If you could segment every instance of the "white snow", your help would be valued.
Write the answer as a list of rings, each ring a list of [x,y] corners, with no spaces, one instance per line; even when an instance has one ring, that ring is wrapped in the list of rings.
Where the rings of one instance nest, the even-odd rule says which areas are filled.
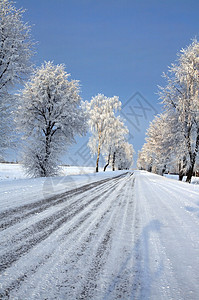
[[[178,180],[179,176],[178,175],[168,174],[164,174],[164,177],[171,179],[173,179]],[[191,183],[194,184],[199,184],[199,177],[197,177],[193,176],[191,180]],[[183,177],[183,182],[186,182],[186,176]]]
[[[24,179],[29,177],[25,174],[25,171],[22,166],[21,164],[9,163],[0,163],[0,181],[3,180],[23,179]],[[91,173],[95,173],[95,167],[74,166],[73,166],[61,166],[60,174],[61,176],[72,175],[86,174]],[[106,171],[111,170],[110,166]],[[99,171],[102,171],[102,168],[99,168]]]
[[[26,178],[25,173],[24,173],[21,165],[20,164],[4,163],[0,163],[0,181],[4,180],[8,180],[19,179]]]
[[[193,299],[198,299],[199,291],[199,186],[177,181],[142,171],[129,172],[119,171],[82,175],[78,175],[47,179],[37,179],[5,180],[0,182],[1,195],[0,200],[0,298],[5,299],[88,299]],[[57,195],[46,200],[46,196]],[[60,195],[63,191],[67,193]]]
[[[96,174],[94,167],[64,166],[62,168],[62,176],[57,177],[39,178],[27,178],[20,164],[6,164],[2,163],[0,166],[0,211],[6,209],[10,207],[17,206],[37,200],[41,199],[67,191],[71,189],[74,189],[82,185],[88,184],[94,181],[102,180],[103,178],[107,178],[112,177],[112,172],[109,171]],[[76,176],[72,175],[76,174]]]

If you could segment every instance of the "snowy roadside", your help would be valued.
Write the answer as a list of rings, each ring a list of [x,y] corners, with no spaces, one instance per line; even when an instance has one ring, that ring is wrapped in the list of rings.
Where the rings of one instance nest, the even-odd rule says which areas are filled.
[[[12,174],[12,176],[10,175],[9,180],[0,180],[0,211],[7,209],[10,207],[17,206],[27,203],[33,202],[37,200],[52,196],[90,183],[115,176],[122,173],[122,171],[110,172],[112,171],[105,172],[93,173],[94,168],[78,167],[64,167],[63,169],[67,176],[52,177],[46,178],[26,178],[20,165],[16,165],[12,164],[5,167],[6,164],[1,164],[1,173],[8,174]],[[78,174],[79,171],[79,175],[69,175],[72,174]],[[2,165],[4,165],[4,169],[3,171]],[[18,179],[10,179],[13,178],[20,178]]]
[[[168,174],[164,174],[164,177],[171,179],[178,180],[179,175],[178,177],[178,175]],[[193,176],[191,182],[193,184],[199,184],[199,177],[197,177]],[[186,176],[183,177],[183,182],[187,181],[186,180]]]
[[[28,178],[23,169],[21,164],[9,163],[0,163],[0,181],[6,180],[10,180],[23,179]],[[95,173],[95,167],[74,166],[62,166],[60,172],[60,176],[74,175],[87,174]],[[99,167],[99,171],[103,171],[103,169]],[[107,171],[111,169],[109,168],[107,168]]]

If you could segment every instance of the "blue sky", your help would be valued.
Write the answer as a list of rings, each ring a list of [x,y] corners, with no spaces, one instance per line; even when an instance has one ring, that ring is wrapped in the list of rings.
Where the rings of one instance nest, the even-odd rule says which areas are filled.
[[[157,85],[165,84],[161,77],[162,73],[166,71],[169,65],[176,60],[176,53],[191,42],[191,39],[199,36],[199,1],[187,0],[148,1],[120,0],[71,0],[16,0],[17,8],[23,7],[27,9],[23,19],[33,25],[32,36],[38,43],[36,47],[37,52],[34,58],[34,63],[39,66],[44,61],[52,60],[55,64],[62,63],[66,64],[66,71],[71,74],[71,78],[80,80],[81,88],[81,95],[84,100],[89,100],[99,92],[109,96],[118,95],[126,109],[122,115],[133,122],[127,122],[132,138],[130,142],[134,144],[135,151],[139,150],[144,142],[145,131],[155,112],[161,112],[161,106],[158,100]],[[81,148],[88,138],[77,138],[77,143],[70,150],[73,154]],[[71,163],[68,154],[64,158],[65,163]],[[138,107],[142,103],[146,108],[145,113]],[[131,98],[135,93],[139,99]],[[133,116],[132,109],[138,117]],[[127,107],[126,104],[130,98],[130,103]],[[150,110],[151,105],[154,109]]]

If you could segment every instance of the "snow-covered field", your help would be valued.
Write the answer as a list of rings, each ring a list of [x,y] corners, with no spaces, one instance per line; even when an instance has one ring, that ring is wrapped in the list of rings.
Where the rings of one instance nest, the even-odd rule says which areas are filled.
[[[25,300],[40,299],[100,299],[198,299],[199,287],[199,186],[180,182],[142,171],[128,172],[117,171],[95,174],[73,175],[51,179],[36,179],[2,180],[0,186],[0,299],[21,299]]]
[[[24,171],[21,165],[19,164],[4,163],[0,163],[0,182],[1,180],[5,180],[22,179],[27,178],[27,176]],[[61,175],[60,173],[61,176],[72,175],[87,174],[96,172],[95,171],[95,167],[91,167],[73,166],[62,166],[60,171]],[[102,168],[99,168],[100,171],[102,171]],[[110,168],[107,168],[107,170],[110,170]]]

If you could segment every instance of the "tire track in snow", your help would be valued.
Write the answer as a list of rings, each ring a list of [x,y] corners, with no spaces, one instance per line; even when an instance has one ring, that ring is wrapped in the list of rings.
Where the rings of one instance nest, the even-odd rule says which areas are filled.
[[[110,181],[109,185],[111,184],[111,190],[109,186],[109,189],[105,194],[105,191],[103,191],[103,198],[96,206],[94,210],[96,210],[99,205],[103,203],[104,200],[103,199],[107,197],[108,197],[108,195],[112,193],[115,188],[115,187],[118,183],[118,181],[122,179],[118,178],[117,181],[116,181],[112,183]],[[5,290],[8,292],[4,292],[4,296],[10,291],[14,289],[22,281],[27,278],[27,276],[29,275],[25,274],[19,278],[14,282]],[[81,219],[78,226],[75,226],[74,230],[76,229],[87,219],[92,212],[88,212],[84,217],[84,219]],[[82,207],[77,210],[76,209],[76,214],[80,213],[80,211],[89,205],[85,205],[87,206]],[[98,194],[94,199],[92,197],[92,201],[93,201],[101,196],[99,193]],[[71,233],[73,230],[69,230],[69,231],[67,234]],[[18,256],[19,257],[15,257],[15,261],[20,257]],[[71,218],[75,216],[75,214],[74,213],[71,217]],[[35,245],[34,243],[31,247],[32,249],[32,246],[36,246]],[[30,273],[33,273],[33,270],[31,270]],[[41,242],[41,238],[40,240],[37,242]],[[91,203],[91,200],[88,202]],[[113,180],[111,181],[114,181],[114,177]],[[35,270],[36,271],[37,267]],[[26,248],[25,250],[27,250]],[[65,219],[64,220],[65,222]]]
[[[31,228],[35,226],[35,224],[39,224],[39,222],[42,222],[45,218],[48,219],[49,217],[54,215],[54,218],[56,218],[56,215],[60,213],[65,209],[69,211],[71,211],[75,208],[80,204],[87,203],[87,191],[84,192],[86,193],[83,192],[77,195],[69,197],[61,204],[60,205],[56,205],[56,207],[52,206],[39,214],[39,213],[34,214],[33,216],[26,221],[20,221],[15,225],[12,226],[12,230],[8,229],[4,230],[1,234],[0,246],[3,248],[7,247],[6,246],[5,242],[8,242],[8,234],[9,236],[9,240],[11,240],[15,242],[20,241],[22,237],[22,235],[26,235],[27,236],[28,227]],[[97,195],[98,191],[106,191],[109,185],[109,181],[104,183],[104,180],[102,185],[96,187],[93,192],[93,196],[95,194]],[[112,177],[111,184],[117,182],[119,177],[118,176],[113,178]]]
[[[93,280],[97,274],[97,266],[101,265],[102,261],[102,256],[100,259],[101,252],[104,248],[103,244],[109,247],[111,243],[106,240],[111,238],[112,232],[112,226],[113,220],[118,209],[118,205],[117,205],[120,200],[117,196],[118,189],[125,184],[124,179],[111,191],[110,198],[105,201],[110,203],[107,208],[102,206],[104,212],[99,216],[100,210],[96,211],[96,222],[91,225],[85,236],[85,232],[83,232],[83,235],[80,240],[76,243],[76,239],[73,249],[72,256],[68,252],[67,258],[63,261],[61,270],[62,270],[64,280],[60,283],[53,287],[53,292],[56,288],[58,289],[57,294],[60,294],[60,291],[67,290],[67,299],[78,299],[80,293],[87,293],[82,291],[82,281],[86,280],[87,276],[92,280],[86,284],[92,284]],[[98,257],[99,253],[99,259],[96,264],[96,256]],[[92,277],[91,274],[91,269],[92,267]],[[52,271],[53,275],[56,272]],[[78,276],[74,274],[79,274]],[[113,198],[113,194],[115,195]]]
[[[15,239],[14,237],[13,243],[20,242],[19,246],[4,254],[0,256],[0,272],[1,272],[10,266],[14,262],[22,255],[26,253],[33,247],[40,243],[43,240],[47,238],[63,224],[74,218],[74,217],[102,195],[104,194],[104,190],[102,192],[85,203],[79,206],[81,199],[76,201],[69,206],[57,213],[45,218],[37,223],[33,225]],[[117,180],[112,188],[113,189],[119,179]]]
[[[0,229],[3,230],[17,223],[22,220],[31,216],[32,215],[40,213],[48,208],[53,206],[58,205],[66,201],[70,198],[77,195],[84,193],[95,188],[115,179],[122,177],[126,175],[126,173],[124,173],[113,178],[109,178],[88,184],[82,186],[78,188],[70,190],[58,195],[41,200],[38,201],[30,204],[23,205],[13,209],[9,209],[4,211],[0,213]]]
[[[119,193],[118,202],[115,211],[112,215],[112,219],[110,225],[110,229],[104,233],[104,237],[99,245],[96,253],[93,258],[91,266],[87,272],[87,279],[85,284],[80,293],[75,299],[102,299],[102,289],[110,283],[107,279],[111,280],[114,272],[114,267],[116,260],[119,265],[119,259],[122,256],[126,257],[128,253],[124,246],[120,244],[123,235],[124,240],[129,236],[125,234],[124,229],[127,225],[127,218],[131,217],[132,208],[134,207],[134,201],[129,199],[129,192],[132,196],[132,190],[129,191],[129,187],[128,178],[127,178],[126,182]],[[124,284],[125,278],[121,283],[121,277],[120,279],[119,286],[113,286],[120,291],[122,290],[122,286],[124,285],[124,289],[126,289],[126,281]],[[133,226],[133,222],[130,221],[130,226],[134,227]],[[114,244],[115,240],[120,240],[119,243],[115,242]],[[119,299],[120,297],[118,293],[118,298],[112,298],[115,299]],[[129,283],[128,289],[132,285]],[[100,295],[97,295],[96,291],[100,293]]]
[[[118,218],[120,220],[119,224],[115,224],[114,228],[113,241],[111,248],[115,250],[109,252],[107,259],[107,261],[101,273],[101,279],[100,277],[101,284],[104,288],[103,297],[100,296],[100,292],[95,295],[95,299],[134,299],[132,292],[135,296],[136,291],[140,288],[140,275],[139,273],[140,255],[137,250],[137,239],[140,233],[138,215],[136,202],[133,191],[134,187],[134,179],[129,178],[129,183],[121,196],[121,202],[124,204],[119,213]]]
[[[97,283],[96,282],[98,275],[98,273],[99,271],[106,262],[106,258],[107,252],[108,247],[110,247],[111,238],[112,234],[112,228],[110,228],[104,237],[102,241],[97,250],[96,257],[95,255],[95,259],[93,262],[92,267],[89,271],[89,277],[91,278],[88,278],[86,284],[85,284],[81,293],[79,297],[77,298],[82,300],[85,299],[92,299],[93,295],[93,293],[97,287]]]
[[[100,210],[95,210],[93,215],[90,216],[91,224],[82,228],[80,237],[74,233],[70,238],[65,241],[68,244],[63,244],[66,252],[64,255],[62,250],[57,254],[59,258],[58,262],[53,255],[52,259],[41,269],[40,276],[43,280],[47,271],[51,268],[51,273],[46,277],[46,281],[51,283],[51,299],[55,299],[57,295],[61,295],[61,291],[64,290],[67,296],[63,296],[63,298],[67,297],[67,299],[76,299],[81,292],[82,288],[82,283],[89,273],[91,263],[92,265],[93,258],[97,252],[108,231],[111,227],[115,213],[118,212],[118,203],[120,202],[120,198],[116,197],[119,187],[123,186],[125,182],[123,178],[111,192],[109,196],[114,194],[114,197],[106,197],[109,195],[105,194],[106,202],[102,203]],[[38,292],[34,290],[37,295],[40,295],[41,291],[46,290],[48,283],[46,287],[41,284],[41,287],[37,288]],[[62,273],[62,282],[58,280],[60,272]],[[80,290],[77,294],[77,288],[80,284]],[[34,280],[32,277],[31,280],[34,286]],[[52,287],[52,281],[56,283]],[[35,281],[38,274],[38,272],[35,276]],[[36,297],[33,299],[38,299],[38,296]],[[63,239],[61,239],[62,243]]]

